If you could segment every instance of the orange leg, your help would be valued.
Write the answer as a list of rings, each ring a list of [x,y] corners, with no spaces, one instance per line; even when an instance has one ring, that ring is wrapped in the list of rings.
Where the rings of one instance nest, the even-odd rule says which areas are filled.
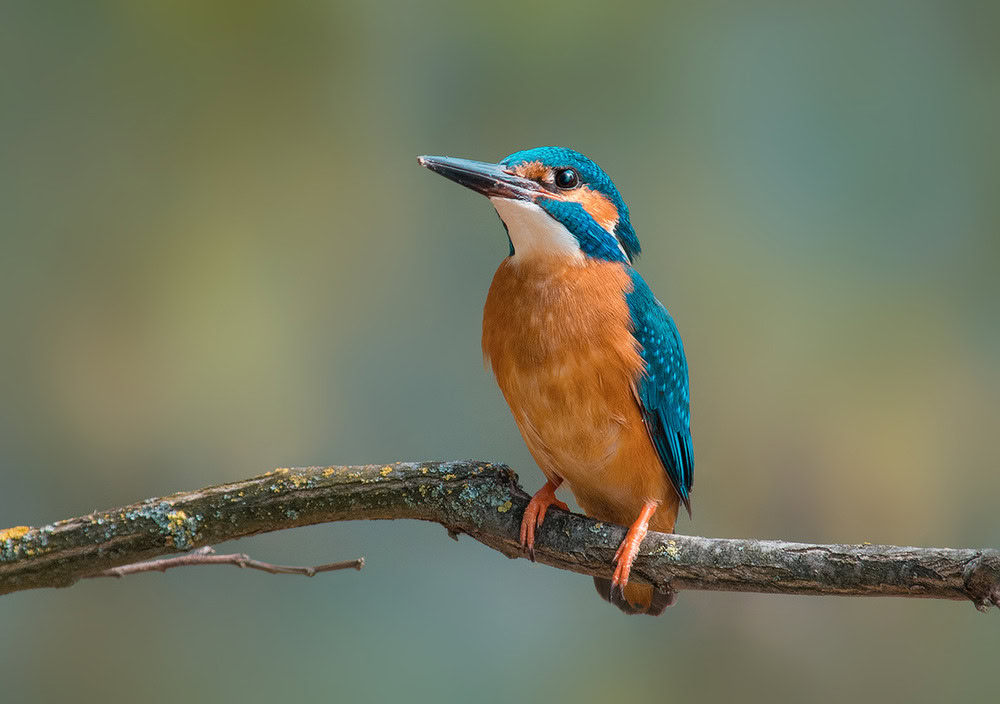
[[[550,480],[533,496],[524,512],[520,529],[520,541],[521,547],[527,550],[530,559],[534,562],[534,545],[536,528],[541,527],[548,508],[552,505],[567,511],[569,510],[567,504],[555,498],[555,491],[563,481],[560,477],[557,481]]]
[[[628,582],[631,567],[638,553],[641,543],[648,531],[649,521],[659,506],[659,502],[647,501],[643,506],[638,517],[629,529],[614,558],[616,565],[612,580],[611,593],[613,597],[617,593],[624,599],[624,589]]]

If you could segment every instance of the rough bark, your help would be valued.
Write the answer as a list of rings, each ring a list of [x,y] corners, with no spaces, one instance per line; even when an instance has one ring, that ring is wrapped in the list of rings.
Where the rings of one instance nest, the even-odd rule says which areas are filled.
[[[518,542],[520,519],[529,499],[508,467],[475,461],[280,469],[248,480],[172,495],[35,528],[19,527],[0,531],[0,594],[41,587],[62,587],[123,565],[269,531],[342,520],[415,519],[441,523],[453,535],[464,533],[511,558],[524,556]],[[970,600],[982,611],[1000,603],[1000,551],[989,549],[955,549],[862,545],[820,545],[744,539],[724,539],[649,533],[631,577],[666,591],[687,589],[816,595],[893,596]],[[613,555],[624,534],[624,528],[552,508],[537,537],[535,560],[559,568],[596,576],[610,576]]]

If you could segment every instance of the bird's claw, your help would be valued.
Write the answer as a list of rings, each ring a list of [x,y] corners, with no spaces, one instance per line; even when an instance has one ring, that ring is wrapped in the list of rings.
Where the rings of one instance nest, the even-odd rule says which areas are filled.
[[[532,498],[525,510],[520,527],[520,546],[526,553],[529,560],[535,562],[535,552],[534,547],[536,530],[541,527],[549,506],[555,506],[568,512],[569,508],[567,504],[555,498],[554,491],[557,486],[548,481]]]
[[[611,594],[615,595],[616,589],[624,600],[624,590],[628,583],[632,565],[638,554],[641,544],[647,533],[649,520],[658,504],[647,502],[640,513],[640,515],[628,530],[625,537],[617,549],[614,557],[615,569],[612,577]]]
[[[624,587],[616,584],[611,587],[609,594],[609,602],[614,605],[619,606],[624,605],[628,603],[624,594]]]
[[[635,552],[629,549],[628,554],[623,556],[623,549],[630,540],[627,538],[618,549],[614,558],[615,564],[615,568],[612,578],[612,592],[618,590],[624,599],[624,588],[628,583],[632,564],[635,558],[636,548]]]

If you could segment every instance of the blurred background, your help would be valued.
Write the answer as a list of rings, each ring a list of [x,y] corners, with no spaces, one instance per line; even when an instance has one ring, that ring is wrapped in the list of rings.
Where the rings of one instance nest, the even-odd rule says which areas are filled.
[[[487,201],[419,168],[413,157],[426,153],[496,160],[520,148],[557,143],[584,151],[610,172],[628,202],[645,254],[637,265],[681,327],[691,368],[697,475],[694,516],[677,530],[704,535],[973,547],[1000,546],[998,448],[1000,425],[1000,110],[998,5],[986,2],[730,3],[190,2],[4,2],[0,17],[0,525],[41,524],[166,493],[234,480],[283,466],[478,457],[510,463],[531,492],[543,483],[480,356],[481,305],[507,241]],[[439,701],[708,701],[937,701],[994,695],[1000,617],[954,602],[789,597],[688,592],[661,618],[626,617],[597,598],[589,578],[505,558],[465,538],[454,544],[437,525],[397,522],[324,525],[223,545],[275,562],[308,564],[366,556],[366,569],[305,579],[204,567],[0,598],[0,681],[6,702],[97,701],[111,693],[140,693],[143,701]]]

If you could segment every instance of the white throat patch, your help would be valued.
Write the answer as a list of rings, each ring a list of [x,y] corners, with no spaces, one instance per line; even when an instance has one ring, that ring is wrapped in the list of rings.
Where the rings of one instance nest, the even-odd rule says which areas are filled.
[[[513,261],[522,261],[541,256],[559,256],[583,263],[584,256],[575,237],[567,228],[536,204],[521,200],[498,198],[489,198],[507,227],[514,249]]]

